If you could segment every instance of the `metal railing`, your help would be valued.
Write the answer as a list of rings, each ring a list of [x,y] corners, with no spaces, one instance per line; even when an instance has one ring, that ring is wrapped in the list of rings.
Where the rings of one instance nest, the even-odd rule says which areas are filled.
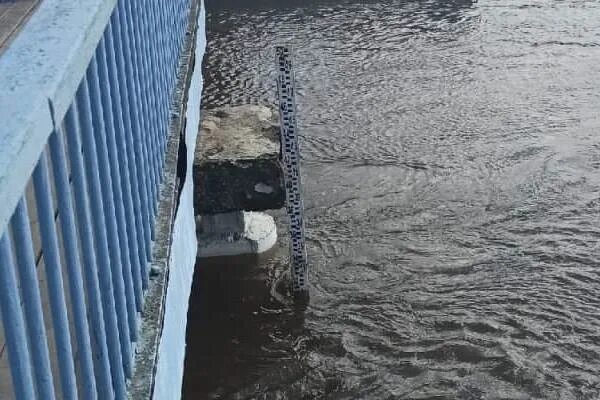
[[[185,36],[191,0],[44,0],[12,44],[0,57],[0,263],[0,308],[4,338],[0,334],[0,363],[7,353],[13,394],[16,399],[125,399],[126,383],[133,373],[133,354],[148,281],[154,225],[168,133],[171,96],[176,86],[178,60]]]

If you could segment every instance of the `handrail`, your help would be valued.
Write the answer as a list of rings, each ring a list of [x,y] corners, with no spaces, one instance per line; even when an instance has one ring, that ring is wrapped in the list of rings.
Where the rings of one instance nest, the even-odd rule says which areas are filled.
[[[62,121],[73,99],[116,4],[116,0],[44,0],[10,45],[0,56],[0,205],[0,234],[4,231],[20,199],[54,127],[54,121]]]
[[[7,364],[13,385],[1,387],[0,398],[13,393],[18,400],[43,399],[126,399],[128,379],[133,376],[133,343],[139,343],[139,315],[144,311],[145,291],[157,283],[149,281],[150,267],[160,256],[154,245],[161,236],[154,226],[164,212],[157,208],[165,187],[166,149],[181,128],[171,126],[173,112],[179,106],[172,102],[180,84],[179,64],[190,24],[189,17],[195,0],[45,0],[0,57],[0,330],[7,351],[0,354],[1,371]],[[36,261],[33,254],[39,250],[41,257]]]

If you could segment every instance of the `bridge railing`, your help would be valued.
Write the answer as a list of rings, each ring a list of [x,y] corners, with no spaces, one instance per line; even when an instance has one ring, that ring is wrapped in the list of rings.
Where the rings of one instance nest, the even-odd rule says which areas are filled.
[[[170,100],[176,85],[178,60],[186,32],[190,0],[44,0],[7,50],[0,55],[0,266],[0,313],[3,317],[0,332],[0,368],[0,398],[33,399],[125,399],[127,381],[132,375],[134,350],[148,279],[159,190],[164,164],[170,114]],[[3,394],[2,387],[13,392]]]

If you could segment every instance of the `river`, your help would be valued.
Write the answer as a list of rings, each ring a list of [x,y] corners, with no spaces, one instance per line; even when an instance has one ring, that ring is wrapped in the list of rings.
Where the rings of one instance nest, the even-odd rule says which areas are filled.
[[[209,281],[196,282],[188,337],[189,347],[184,388],[184,399],[531,399],[584,400],[600,397],[600,2],[540,0],[408,0],[372,1],[214,0],[207,3],[208,46],[205,61],[204,106],[276,103],[274,45],[285,44],[294,47],[308,244],[311,272],[311,303],[303,313],[276,298],[242,301],[231,288],[226,296]],[[285,250],[272,261],[279,269],[285,264]]]

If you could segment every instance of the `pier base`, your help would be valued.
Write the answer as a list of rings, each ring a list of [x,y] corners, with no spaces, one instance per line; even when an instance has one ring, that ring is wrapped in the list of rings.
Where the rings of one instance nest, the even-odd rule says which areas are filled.
[[[234,212],[199,216],[198,227],[198,257],[203,258],[207,257],[228,256],[247,254],[258,254],[266,252],[277,243],[277,231],[273,217],[265,213],[259,212],[235,211]]]

